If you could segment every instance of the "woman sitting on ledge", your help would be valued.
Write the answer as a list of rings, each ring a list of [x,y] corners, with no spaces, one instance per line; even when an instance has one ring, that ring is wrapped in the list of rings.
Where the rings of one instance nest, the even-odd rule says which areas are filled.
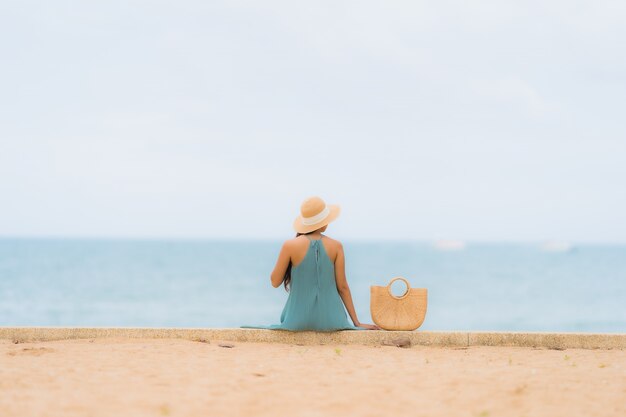
[[[295,238],[284,242],[271,277],[271,285],[276,288],[283,284],[289,295],[281,315],[280,324],[265,326],[240,326],[246,328],[282,329],[295,331],[304,330],[321,331],[379,329],[376,325],[360,323],[355,312],[350,290],[345,275],[345,260],[341,243],[322,234],[326,229],[328,224],[338,217],[340,210],[338,205],[327,205],[320,197],[311,197],[303,202],[301,209],[301,216],[297,217],[294,223],[294,228],[297,233]],[[344,308],[344,303],[353,324],[349,323]]]

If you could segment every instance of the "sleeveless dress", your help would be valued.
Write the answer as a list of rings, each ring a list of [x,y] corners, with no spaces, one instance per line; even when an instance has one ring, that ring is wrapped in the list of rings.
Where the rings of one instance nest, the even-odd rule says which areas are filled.
[[[255,328],[298,331],[306,330],[323,331],[348,330],[366,330],[363,328],[354,326],[349,322],[343,303],[336,287],[334,264],[327,254],[321,239],[314,240],[307,236],[310,242],[308,250],[303,260],[296,266],[292,266],[290,289],[288,297],[280,318],[280,324],[268,325],[242,325],[241,328]]]

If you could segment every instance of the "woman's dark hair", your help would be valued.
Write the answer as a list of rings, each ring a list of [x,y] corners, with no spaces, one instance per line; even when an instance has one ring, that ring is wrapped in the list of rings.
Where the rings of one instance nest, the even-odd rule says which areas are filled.
[[[291,261],[290,261],[286,270],[283,283],[284,283],[284,287],[287,292],[289,292],[290,283],[291,279],[291,273],[292,265]],[[307,235],[314,232],[313,230],[313,232],[305,233],[296,233],[296,238],[300,236],[301,235]]]

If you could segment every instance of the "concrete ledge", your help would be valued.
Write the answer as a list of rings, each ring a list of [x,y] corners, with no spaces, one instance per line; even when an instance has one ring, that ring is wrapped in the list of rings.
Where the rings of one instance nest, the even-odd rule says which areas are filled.
[[[533,347],[555,349],[577,348],[584,349],[626,349],[626,334],[558,333],[545,333],[535,332],[525,333],[503,332],[444,332],[422,331],[368,331],[364,330],[354,331],[318,332],[309,331],[299,332],[276,330],[237,328],[113,328],[97,327],[93,328],[71,327],[0,327],[0,339],[5,339],[23,342],[74,339],[117,338],[175,338],[191,340],[216,340],[242,342],[263,342],[307,345],[324,344],[355,344],[362,345],[405,344],[409,341],[412,346],[433,346],[456,347],[479,346],[502,346]]]

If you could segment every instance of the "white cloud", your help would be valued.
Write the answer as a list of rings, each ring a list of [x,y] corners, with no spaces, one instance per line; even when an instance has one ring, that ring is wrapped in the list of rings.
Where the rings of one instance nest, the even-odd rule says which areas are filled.
[[[493,80],[486,80],[475,82],[474,87],[476,93],[494,101],[496,105],[503,105],[512,104],[529,112],[534,115],[543,115],[557,110],[557,107],[543,98],[541,94],[532,86],[527,82],[518,77],[512,76]]]
[[[624,5],[613,1],[589,2],[446,1],[440,2],[255,2],[150,2],[135,0],[97,4],[74,2],[68,8],[42,2],[4,4],[0,19],[0,46],[4,59],[0,76],[0,234],[94,234],[205,236],[281,236],[288,232],[292,214],[302,197],[317,193],[343,205],[346,215],[337,227],[345,236],[384,237],[536,238],[547,235],[569,239],[626,240],[623,218],[626,202],[617,189],[626,167],[617,156],[626,153],[626,131],[620,111],[626,104]],[[372,212],[385,222],[369,224]],[[264,218],[261,224],[240,219]]]

